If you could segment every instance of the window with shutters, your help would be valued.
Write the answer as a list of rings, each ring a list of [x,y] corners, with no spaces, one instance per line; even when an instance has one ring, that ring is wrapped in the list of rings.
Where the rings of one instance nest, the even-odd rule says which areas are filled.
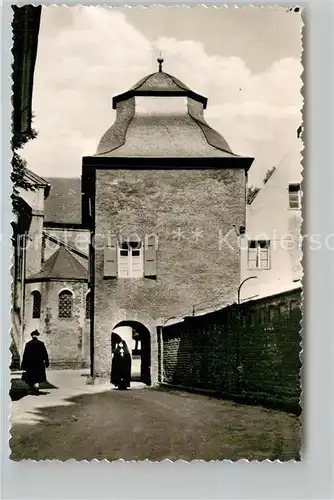
[[[118,276],[121,278],[128,278],[126,277],[138,278],[143,277],[143,246],[141,242],[137,241],[126,241],[120,243],[118,250]]]
[[[258,241],[254,240],[250,240],[248,243],[248,269],[269,269],[270,265],[270,242],[263,240]]]
[[[41,314],[41,293],[38,291],[33,291],[32,294],[32,302],[33,300],[32,307],[32,318],[35,319],[39,319]]]
[[[301,195],[300,184],[289,184],[289,208],[292,209],[300,209],[301,207]]]
[[[156,264],[157,238],[153,235],[145,236],[145,241],[133,240],[117,240],[116,236],[110,237],[106,239],[104,251],[104,278],[144,278],[156,279]]]
[[[72,318],[73,310],[73,297],[72,293],[68,290],[64,290],[59,294],[58,309],[58,315],[59,319],[70,319]]]

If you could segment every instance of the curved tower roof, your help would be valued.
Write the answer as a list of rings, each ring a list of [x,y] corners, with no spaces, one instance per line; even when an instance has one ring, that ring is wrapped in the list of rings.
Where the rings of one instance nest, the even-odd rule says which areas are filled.
[[[203,108],[206,109],[207,102],[207,98],[200,95],[194,92],[190,89],[182,82],[173,76],[166,73],[161,70],[161,71],[146,76],[138,82],[128,91],[113,98],[113,109],[117,109],[117,105],[118,103],[135,96],[149,96],[172,97],[179,96],[190,97],[203,104]]]
[[[117,112],[115,122],[106,132],[100,140],[95,157],[234,157],[238,157],[232,151],[225,138],[207,124],[204,118],[203,112],[207,104],[207,98],[194,92],[178,79],[162,70],[162,59],[158,59],[159,65],[159,71],[143,78],[129,90],[113,98],[113,107]],[[187,106],[177,110],[163,111],[158,109],[152,113],[142,112],[136,108],[136,101],[140,97],[183,97],[187,102]]]

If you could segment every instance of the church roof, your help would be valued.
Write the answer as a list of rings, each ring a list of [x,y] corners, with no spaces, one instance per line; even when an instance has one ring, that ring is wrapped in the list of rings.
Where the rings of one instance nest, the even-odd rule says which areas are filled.
[[[48,232],[43,231],[43,236],[48,240],[60,246],[67,248],[73,254],[78,256],[82,259],[88,260],[88,248],[89,242],[88,237],[85,243],[85,248],[86,252],[82,251],[82,246],[83,241],[81,239],[79,246],[76,240],[76,234],[69,230],[66,234],[66,242],[61,239],[53,234],[49,234]]]
[[[44,204],[44,219],[46,226],[49,222],[81,224],[81,178],[47,178],[47,182],[51,185],[50,193]]]
[[[88,279],[88,272],[76,258],[64,247],[60,247],[57,251],[53,253],[47,261],[43,263],[41,271],[33,275],[25,280],[28,282],[61,281],[73,281],[86,282]]]

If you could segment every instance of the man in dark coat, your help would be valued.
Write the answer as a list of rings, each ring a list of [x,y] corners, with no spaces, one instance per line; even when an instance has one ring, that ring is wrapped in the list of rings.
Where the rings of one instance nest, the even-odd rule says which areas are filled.
[[[25,371],[25,380],[31,390],[37,395],[39,391],[39,384],[46,381],[46,371],[45,369],[49,367],[49,357],[45,346],[42,341],[38,340],[39,332],[36,330],[31,333],[32,340],[27,343],[25,347],[21,365],[21,369]]]
[[[131,377],[131,356],[128,349],[127,345],[125,341],[121,340],[116,346],[113,356],[112,360],[111,373],[111,383],[120,389],[126,389],[130,387]]]

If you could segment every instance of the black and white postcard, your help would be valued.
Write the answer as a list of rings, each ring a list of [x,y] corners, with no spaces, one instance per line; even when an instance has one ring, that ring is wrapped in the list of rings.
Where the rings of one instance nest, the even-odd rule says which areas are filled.
[[[300,7],[121,7],[26,5],[13,7],[12,234],[12,286],[10,460],[32,460],[185,461],[262,460],[297,461],[301,460],[301,409],[302,231],[303,123],[301,15]]]

